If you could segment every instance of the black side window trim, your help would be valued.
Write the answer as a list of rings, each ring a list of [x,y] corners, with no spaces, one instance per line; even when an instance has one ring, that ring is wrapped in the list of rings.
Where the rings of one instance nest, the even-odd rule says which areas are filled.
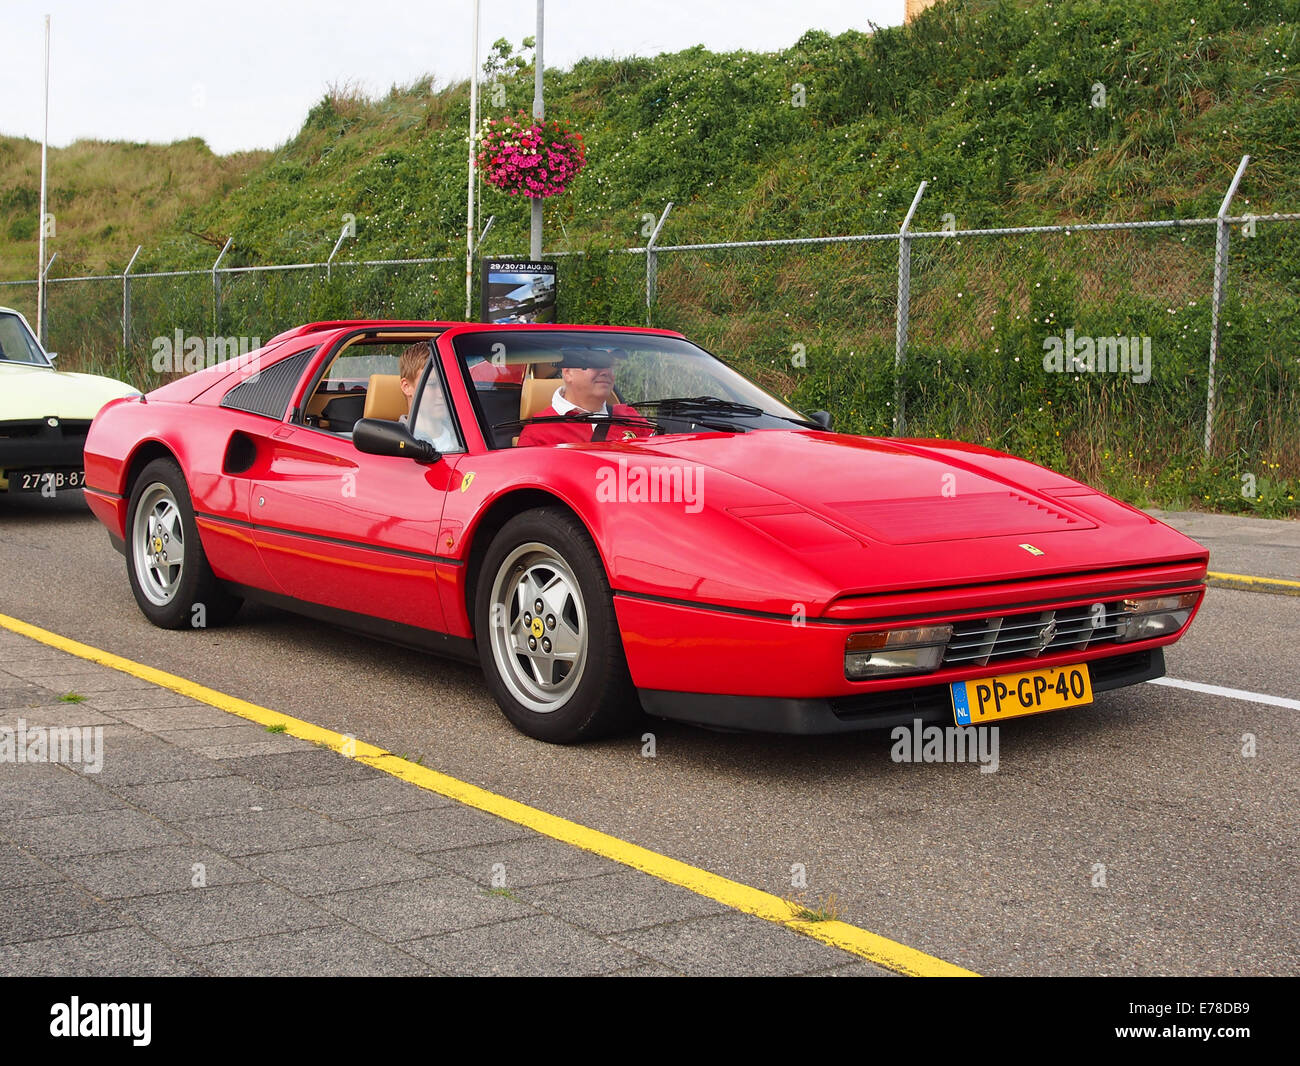
[[[278,422],[283,420],[291,398],[311,357],[316,353],[317,348],[313,347],[294,354],[276,362],[253,378],[240,383],[228,391],[222,399],[220,406],[271,419]],[[251,395],[245,398],[253,406],[246,406],[238,401],[239,394],[246,390]],[[259,388],[268,395],[258,395]],[[274,375],[268,384],[267,379]]]

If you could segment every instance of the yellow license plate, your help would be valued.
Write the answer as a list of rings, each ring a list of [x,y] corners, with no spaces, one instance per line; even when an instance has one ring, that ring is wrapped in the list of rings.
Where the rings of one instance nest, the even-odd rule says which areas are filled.
[[[1094,700],[1087,664],[1055,667],[953,683],[950,687],[956,724],[964,726],[985,724],[993,721],[1090,704]]]

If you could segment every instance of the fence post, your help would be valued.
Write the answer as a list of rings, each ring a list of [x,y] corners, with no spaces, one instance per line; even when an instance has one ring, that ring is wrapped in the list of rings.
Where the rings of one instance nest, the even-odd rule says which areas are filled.
[[[340,248],[344,240],[349,234],[350,224],[345,223],[337,240],[327,260],[327,281],[332,278],[332,262]]]
[[[1212,303],[1212,317],[1207,382],[1207,404],[1204,440],[1205,457],[1210,457],[1213,441],[1213,422],[1216,393],[1215,373],[1220,330],[1219,323],[1220,311],[1227,268],[1227,257],[1229,242],[1228,212],[1239,183],[1250,160],[1250,155],[1243,155],[1217,216],[1216,227],[1215,258]]]
[[[668,216],[674,205],[670,200],[658,220],[645,248],[646,256],[646,324],[649,328],[652,324],[652,306],[656,297],[657,287],[657,254],[654,250],[659,234]]]
[[[218,266],[233,242],[233,237],[229,237],[225,243],[211,269],[213,292],[213,336],[220,335],[221,331],[220,323],[221,315],[221,292]]]
[[[928,183],[924,179],[919,186],[899,232],[899,254],[895,370],[895,388],[893,430],[894,436],[901,436],[905,431],[904,391],[902,381],[902,370],[905,360],[908,335],[908,318],[910,302],[910,253],[911,249],[910,224]]]
[[[122,275],[123,289],[122,334],[122,346],[124,354],[129,351],[130,345],[131,312],[130,291],[130,272],[143,246],[138,246],[124,270]]]
[[[38,339],[42,347],[48,349],[48,276],[50,269],[57,258],[58,252],[53,252],[39,277],[38,308]]]

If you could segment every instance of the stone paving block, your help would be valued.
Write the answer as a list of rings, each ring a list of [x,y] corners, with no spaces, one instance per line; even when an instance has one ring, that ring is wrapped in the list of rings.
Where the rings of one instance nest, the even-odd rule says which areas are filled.
[[[856,957],[771,922],[750,915],[733,913],[658,926],[635,932],[615,934],[612,940],[689,976],[727,976],[731,975],[788,976],[860,961]]]
[[[349,891],[318,897],[315,902],[351,923],[391,942],[407,941],[462,929],[535,915],[536,911],[516,897],[488,892],[455,875],[443,875],[429,878]]]
[[[688,890],[634,870],[621,868],[617,871],[597,878],[520,888],[519,896],[539,909],[600,934],[610,934],[708,915],[730,913],[730,908]]]
[[[503,842],[439,852],[431,856],[438,864],[487,887],[493,887],[494,867],[504,867],[494,872],[505,877],[505,887],[515,888],[612,874],[626,868],[608,859],[544,836],[529,833],[519,838]]]
[[[256,883],[189,889],[183,892],[124,900],[120,905],[143,926],[167,943],[180,946],[214,943],[323,926],[332,922],[331,915],[274,886]]]
[[[144,688],[146,689],[88,693],[87,702],[100,709],[108,711],[137,708],[141,709],[152,708],[183,707],[189,705],[190,701],[180,694],[167,689],[157,688]]]
[[[242,861],[262,877],[304,896],[309,896],[433,876],[440,872],[436,867],[394,847],[362,838],[339,844],[320,845],[248,856]]]
[[[88,977],[131,976],[201,976],[206,973],[198,964],[182,958],[139,927],[132,925],[98,932],[73,934],[56,938],[0,945],[0,976],[71,976]]]
[[[177,821],[244,812],[259,808],[263,810],[289,807],[282,794],[264,789],[240,777],[232,775],[227,777],[209,778],[193,781],[177,781],[125,787],[114,790],[115,794],[133,806],[149,811],[166,820]]]
[[[477,810],[458,805],[417,811],[393,813],[363,818],[352,818],[347,821],[366,833],[423,855],[444,850],[521,838],[528,833],[523,828]]]
[[[12,764],[0,764],[0,834],[11,821],[67,813],[76,813],[125,808],[126,803],[100,784],[102,774],[85,774],[81,769],[50,763]]]
[[[50,857],[49,864],[100,899],[116,899],[165,893],[174,893],[193,888],[196,878],[209,888],[227,884],[250,883],[259,879],[256,873],[202,845],[195,843],[138,848],[99,855]]]
[[[101,854],[154,845],[183,843],[184,839],[179,832],[146,813],[128,809],[115,809],[94,812],[29,818],[5,824],[4,833],[28,852],[44,859],[62,858],[75,855]]]
[[[28,728],[37,727],[46,728],[120,725],[119,720],[109,713],[82,703],[67,703],[55,697],[43,704],[9,708],[0,711],[0,728],[7,728],[16,734],[20,733],[20,722]]]
[[[403,943],[403,950],[426,959],[443,972],[460,976],[493,975],[526,976],[589,976],[613,972],[646,961],[627,950],[545,914]]]
[[[27,708],[33,709],[50,705],[62,705],[60,694],[30,682],[24,683],[18,679],[7,677],[0,680],[0,711],[5,719],[18,716]]]
[[[454,806],[456,802],[441,795],[381,773],[377,777],[339,783],[281,790],[278,794],[289,801],[345,821],[397,812]]]
[[[262,726],[237,720],[218,727],[157,731],[154,736],[190,751],[212,758],[226,758],[313,750],[314,745],[309,742],[283,733],[270,733]]]
[[[23,674],[26,680],[62,695],[73,693],[86,696],[117,693],[156,691],[156,687],[143,680],[121,672],[107,669],[92,671],[71,671],[53,670]]]
[[[302,977],[385,976],[441,976],[430,963],[417,959],[390,945],[349,926],[282,933],[186,949],[186,954],[206,969],[219,976],[298,976]]]
[[[48,864],[25,852],[16,845],[7,841],[0,843],[0,889],[20,887],[63,881],[64,877],[60,872]]]
[[[100,902],[78,887],[66,883],[8,888],[0,892],[0,943],[14,943],[131,925],[130,920],[114,906]]]
[[[182,705],[154,708],[125,708],[112,711],[113,716],[123,722],[154,734],[175,730],[209,728],[217,728],[244,721],[235,716],[205,704],[195,702]]]
[[[155,736],[127,725],[103,727],[103,767],[97,778],[103,786],[114,788],[171,781],[197,780],[230,775],[225,763],[201,756],[160,740]]]
[[[336,843],[361,837],[356,830],[337,822],[333,822],[314,812],[291,808],[276,808],[257,812],[252,811],[176,822],[178,830],[206,843],[222,853],[233,857],[286,850],[317,844]]]
[[[258,755],[222,759],[219,764],[231,772],[246,777],[263,787],[272,789],[293,788],[386,776],[379,771],[329,750],[319,749],[274,755]]]

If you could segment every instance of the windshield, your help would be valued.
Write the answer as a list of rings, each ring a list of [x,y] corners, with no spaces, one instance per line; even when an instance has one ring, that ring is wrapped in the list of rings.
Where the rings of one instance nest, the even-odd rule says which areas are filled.
[[[12,312],[0,312],[0,360],[30,364],[47,367],[52,365],[40,347],[36,339],[19,316]]]
[[[472,384],[485,426],[485,436],[498,447],[509,447],[530,422],[535,427],[560,418],[585,418],[588,412],[616,419],[643,418],[656,433],[711,431],[741,432],[763,428],[819,427],[699,347],[681,338],[610,331],[551,330],[483,331],[456,336],[454,346]],[[558,440],[552,433],[523,432],[526,444],[531,433],[538,442]]]

